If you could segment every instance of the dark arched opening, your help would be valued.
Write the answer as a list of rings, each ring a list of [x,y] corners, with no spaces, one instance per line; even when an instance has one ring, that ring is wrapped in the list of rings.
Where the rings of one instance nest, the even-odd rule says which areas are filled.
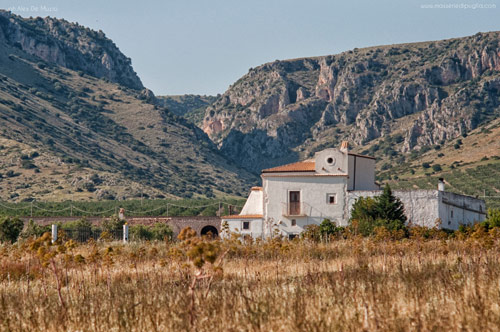
[[[216,227],[212,226],[208,225],[210,226],[206,226],[201,229],[201,236],[209,236],[214,237],[212,238],[218,237],[218,231]]]

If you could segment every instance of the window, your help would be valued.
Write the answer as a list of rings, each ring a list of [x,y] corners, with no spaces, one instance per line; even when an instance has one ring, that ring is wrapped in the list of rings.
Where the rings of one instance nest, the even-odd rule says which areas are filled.
[[[451,218],[453,218],[453,210],[451,210]]]
[[[331,166],[335,165],[336,160],[335,159],[334,157],[328,157],[326,160],[327,164]]]
[[[291,222],[291,226],[296,226],[296,219],[292,219]]]
[[[250,223],[249,221],[245,221],[244,220],[242,229],[245,230],[249,230],[250,228]]]
[[[336,204],[336,194],[327,194],[327,204]]]
[[[289,194],[289,215],[294,216],[300,215],[301,210],[300,207],[300,191],[290,191]]]

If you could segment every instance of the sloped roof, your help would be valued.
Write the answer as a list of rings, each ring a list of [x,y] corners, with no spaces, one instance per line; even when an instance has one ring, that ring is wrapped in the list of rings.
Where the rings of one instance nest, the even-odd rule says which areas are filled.
[[[266,169],[262,170],[262,173],[286,172],[315,172],[315,159],[309,159],[307,160],[301,161],[271,168]],[[352,153],[348,153],[349,155],[363,158],[372,159],[376,159],[375,157],[363,155]]]
[[[314,172],[315,170],[315,163],[314,159],[309,159],[307,160],[293,163],[262,170],[262,173],[281,172]]]

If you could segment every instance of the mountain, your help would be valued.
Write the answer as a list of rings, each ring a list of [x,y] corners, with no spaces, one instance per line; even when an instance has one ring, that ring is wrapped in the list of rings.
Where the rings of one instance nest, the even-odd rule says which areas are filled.
[[[47,18],[26,19],[0,10],[0,199],[22,200],[35,199],[63,200],[72,198],[77,199],[148,197],[212,197],[216,195],[237,195],[245,193],[250,185],[257,183],[257,178],[226,159],[203,131],[183,118],[156,104],[156,99],[151,91],[143,88],[129,61],[105,35],[66,21]]]
[[[432,42],[426,42],[356,49],[336,55],[277,61],[254,68],[236,82],[206,110],[202,125],[203,129],[226,156],[250,171],[257,172],[261,169],[311,156],[315,151],[328,147],[338,146],[342,140],[348,140],[356,151],[377,156],[380,168],[387,163],[403,163],[432,146],[444,146],[497,119],[500,113],[500,32],[489,32],[468,37]]]
[[[206,108],[218,99],[216,96],[203,96],[186,94],[188,95],[164,96],[157,96],[157,104],[168,109],[168,110],[177,115],[183,117],[196,124],[201,126],[204,116]]]
[[[92,76],[100,78],[106,78],[111,81],[133,89],[142,89],[143,85],[131,65],[131,59],[122,54],[113,42],[107,38],[102,31],[97,32],[83,26],[60,19],[47,17],[25,18],[0,10],[0,40],[6,44],[17,48],[28,54],[33,55],[47,62],[76,71],[81,71]]]

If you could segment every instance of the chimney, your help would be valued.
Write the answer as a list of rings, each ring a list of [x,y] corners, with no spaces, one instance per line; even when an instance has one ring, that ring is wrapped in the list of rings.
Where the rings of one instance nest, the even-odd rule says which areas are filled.
[[[445,187],[444,178],[439,178],[438,186],[438,190],[441,191],[445,192],[443,191],[445,191]]]
[[[347,153],[348,149],[348,141],[342,141],[340,149],[340,151]]]

